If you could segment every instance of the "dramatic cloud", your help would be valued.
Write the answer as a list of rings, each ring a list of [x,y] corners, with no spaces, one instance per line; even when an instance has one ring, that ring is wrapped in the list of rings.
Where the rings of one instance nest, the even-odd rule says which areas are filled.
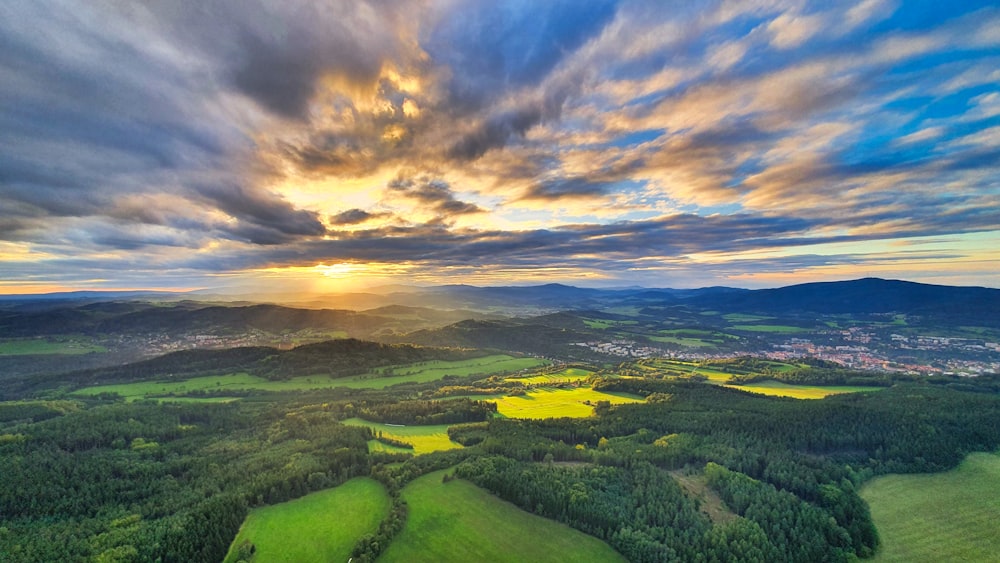
[[[828,3],[796,0],[691,2],[642,0],[579,2],[355,0],[269,2],[224,0],[136,3],[45,0],[0,4],[0,289],[217,285],[220,279],[276,276],[344,262],[366,275],[434,282],[503,283],[552,279],[657,285],[765,284],[868,275],[996,285],[1000,224],[1000,11],[989,1],[913,5],[889,0]]]

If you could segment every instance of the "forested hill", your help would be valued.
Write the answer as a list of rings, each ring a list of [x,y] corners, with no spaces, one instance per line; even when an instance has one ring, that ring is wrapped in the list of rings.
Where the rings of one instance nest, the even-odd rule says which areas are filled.
[[[729,311],[774,313],[811,312],[827,314],[863,314],[898,313],[939,317],[946,316],[956,320],[973,319],[994,325],[1000,321],[1000,289],[977,287],[959,287],[923,284],[904,281],[868,278],[851,281],[812,283],[737,293],[720,293],[695,297],[688,301],[690,305]]]
[[[428,346],[444,346],[486,348],[515,352],[522,352],[546,356],[559,354],[565,357],[572,357],[574,353],[583,354],[583,348],[571,347],[573,343],[588,339],[588,335],[582,332],[566,328],[555,327],[545,322],[547,318],[495,321],[485,321],[467,320],[438,329],[416,331],[407,335],[396,337],[397,340]],[[571,316],[565,316],[580,323],[579,319]]]
[[[841,314],[864,315],[896,313],[937,319],[971,321],[980,326],[984,317],[989,316],[988,327],[1000,322],[1000,289],[935,285],[875,278],[857,280],[800,284],[772,289],[753,290],[718,287],[695,289],[591,289],[554,284],[518,287],[492,287],[446,286],[423,289],[407,296],[441,300],[446,296],[454,303],[472,309],[496,308],[514,310],[533,307],[537,310],[603,310],[616,307],[683,306],[696,310],[710,310],[725,313],[737,312],[770,315],[797,314]]]
[[[74,387],[90,385],[152,380],[182,379],[201,375],[243,372],[275,380],[307,375],[320,375],[335,378],[361,374],[378,367],[433,360],[459,360],[482,356],[489,352],[468,349],[424,347],[401,344],[384,344],[353,339],[340,339],[305,345],[287,351],[268,347],[248,347],[217,350],[189,350],[174,352],[151,359],[119,366],[85,370],[50,376],[37,376],[19,381],[9,381],[7,391],[23,391],[22,387],[44,388],[57,384],[69,384]]]
[[[309,329],[342,330],[353,334],[366,334],[391,322],[390,318],[351,311],[322,309],[318,310],[292,308],[273,305],[234,306],[208,306],[191,302],[187,302],[168,306],[158,306],[145,303],[105,303],[63,307],[40,310],[11,310],[0,312],[0,331],[11,337],[29,337],[41,335],[80,333],[97,334],[193,333],[198,331],[221,333],[242,333],[252,329],[270,332]]]

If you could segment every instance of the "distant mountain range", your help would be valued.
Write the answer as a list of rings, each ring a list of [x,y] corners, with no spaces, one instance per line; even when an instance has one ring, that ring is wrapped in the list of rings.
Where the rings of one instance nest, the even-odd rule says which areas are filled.
[[[487,319],[493,314],[532,316],[559,311],[600,311],[624,306],[655,311],[657,307],[683,307],[688,309],[771,315],[847,314],[862,315],[894,313],[932,318],[946,323],[1000,326],[1000,289],[946,286],[873,278],[848,281],[799,284],[775,289],[752,290],[721,287],[694,289],[598,289],[559,285],[481,287],[457,285],[416,288],[384,295],[350,294],[354,299],[331,299],[337,309],[315,307],[326,301],[315,298],[309,308],[263,305],[203,303],[191,300],[176,302],[177,294],[78,292],[40,296],[33,300],[25,296],[6,300],[0,308],[0,336],[22,336],[79,332],[166,331],[191,331],[224,328],[231,331],[254,329],[274,331],[316,328],[347,331],[351,336],[366,337],[385,327],[408,321],[440,326],[472,318]],[[172,304],[169,308],[153,304],[165,295]]]

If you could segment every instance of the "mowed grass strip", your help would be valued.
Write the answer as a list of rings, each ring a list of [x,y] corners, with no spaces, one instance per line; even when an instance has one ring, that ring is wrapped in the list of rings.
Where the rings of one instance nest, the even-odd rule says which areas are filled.
[[[75,355],[93,353],[102,353],[107,352],[107,348],[82,340],[74,340],[52,341],[41,339],[13,339],[0,341],[0,356],[39,355]]]
[[[197,377],[178,381],[153,381],[95,386],[85,388],[74,392],[80,395],[95,395],[101,393],[116,393],[130,401],[173,394],[181,395],[195,391],[244,391],[249,390],[272,391],[298,391],[341,387],[381,389],[398,383],[434,381],[448,375],[465,376],[479,374],[487,375],[533,368],[548,364],[546,361],[535,358],[517,358],[505,355],[493,355],[484,357],[458,361],[435,361],[409,365],[393,366],[393,373],[401,373],[395,376],[382,376],[385,367],[363,375],[332,379],[323,375],[297,377],[286,380],[273,381],[244,373]]]
[[[723,385],[727,387],[770,396],[789,397],[799,399],[820,399],[835,394],[880,391],[883,387],[865,386],[821,386],[793,385],[771,380],[773,381],[760,381],[742,385]]]
[[[251,541],[257,549],[253,558],[254,563],[287,563],[333,561],[347,561],[357,540],[365,534],[374,532],[383,518],[388,514],[390,503],[389,496],[381,484],[369,478],[356,478],[334,488],[313,493],[291,501],[252,510],[243,524],[225,559],[224,563],[235,563],[238,559],[237,549],[245,541]]]
[[[465,563],[477,561],[502,562],[621,562],[625,559],[604,542],[562,524],[528,513],[462,479],[442,483],[443,470],[416,479],[403,489],[402,495],[410,507],[406,524],[379,559],[380,563],[447,562]]]
[[[997,561],[1000,553],[1000,529],[996,526],[1000,518],[1000,454],[972,453],[954,470],[935,474],[889,475],[874,479],[864,486],[860,493],[870,506],[872,516],[882,540],[882,546],[871,562]]]
[[[342,421],[343,424],[355,426],[363,426],[373,429],[376,433],[381,432],[383,436],[408,443],[414,446],[412,453],[419,455],[432,452],[460,448],[461,444],[451,441],[447,433],[448,425],[413,425],[399,426],[367,421],[360,418],[350,418]],[[394,451],[383,447],[369,445],[370,451]]]
[[[805,328],[785,325],[733,325],[729,327],[729,329],[750,332],[777,333],[796,333],[809,330]]]
[[[536,388],[524,395],[503,397],[495,400],[500,414],[509,418],[520,418],[539,419],[564,417],[581,418],[593,415],[593,405],[600,401],[608,401],[613,404],[642,402],[643,398],[623,393],[608,393],[595,391],[589,386],[569,389],[549,388]]]

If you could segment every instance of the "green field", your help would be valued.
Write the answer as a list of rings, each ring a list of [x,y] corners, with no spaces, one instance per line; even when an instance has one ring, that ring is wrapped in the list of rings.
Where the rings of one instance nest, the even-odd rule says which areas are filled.
[[[365,426],[381,432],[383,436],[406,442],[414,446],[412,452],[417,455],[427,453],[463,447],[449,438],[447,430],[450,425],[417,425],[399,426],[367,421],[359,418],[351,418],[342,421],[343,424],[355,426]],[[377,445],[369,444],[370,451],[412,451],[386,445],[376,441]]]
[[[741,385],[723,385],[728,387],[765,395],[787,397],[802,399],[821,399],[827,396],[835,394],[863,392],[874,392],[883,389],[882,387],[862,386],[825,386],[793,385],[771,380],[767,380]]]
[[[603,330],[608,328],[620,326],[630,326],[637,325],[639,321],[631,320],[615,320],[593,319],[583,319],[583,322],[590,328]]]
[[[1000,552],[1000,530],[996,527],[1000,518],[1000,454],[975,453],[968,456],[958,468],[944,473],[909,475],[890,475],[877,478],[865,485],[860,493],[870,506],[873,519],[882,540],[882,546],[873,561],[889,562],[986,561],[996,561]]]
[[[642,402],[642,398],[622,393],[606,393],[595,391],[588,386],[570,389],[546,388],[537,388],[521,396],[508,396],[495,400],[500,414],[510,418],[527,418],[536,419],[566,417],[581,418],[593,415],[593,405],[600,401],[608,401],[615,404]],[[585,400],[592,404],[586,404]]]
[[[458,480],[442,483],[443,470],[423,476],[408,484],[401,493],[408,504],[409,513],[405,526],[378,561],[386,563],[424,561],[465,563],[478,561],[501,562],[613,562],[624,561],[623,557],[599,540],[562,524],[528,513],[466,481]]]
[[[374,532],[380,522],[388,513],[390,503],[388,495],[380,483],[368,478],[356,478],[337,487],[310,494],[295,500],[252,510],[244,522],[225,559],[225,563],[235,563],[238,559],[237,548],[245,541],[251,541],[256,548],[253,563],[309,562],[316,561],[347,561],[357,540],[365,534]]]
[[[809,329],[794,326],[782,325],[731,325],[729,329],[751,332],[777,333],[781,334],[803,332]]]
[[[657,331],[658,336],[648,336],[649,339],[656,342],[675,344],[690,347],[715,347],[726,342],[728,339],[738,340],[739,337],[721,332],[709,330],[695,329],[669,329]]]
[[[415,364],[378,369],[363,375],[333,379],[322,375],[297,377],[281,381],[272,381],[244,373],[197,377],[179,381],[153,381],[88,387],[74,392],[81,395],[95,395],[101,393],[116,393],[129,400],[163,396],[172,394],[181,395],[195,391],[243,391],[250,390],[273,391],[298,391],[339,387],[380,389],[397,383],[434,381],[448,375],[465,376],[477,374],[487,375],[532,368],[548,364],[543,360],[532,358],[516,358],[505,355],[494,355],[459,361],[431,361]],[[387,369],[397,375],[383,376]]]
[[[726,320],[730,322],[755,322],[772,319],[773,317],[757,315],[737,313],[731,313],[721,316]]]
[[[592,371],[580,368],[567,368],[556,372],[548,373],[544,373],[527,377],[516,377],[506,378],[506,381],[515,382],[521,382],[527,385],[550,384],[583,380],[593,375]]]
[[[72,339],[51,341],[53,340],[34,339],[13,339],[0,341],[0,356],[37,355],[72,355],[107,352],[107,348],[92,343],[86,340],[76,340]]]

